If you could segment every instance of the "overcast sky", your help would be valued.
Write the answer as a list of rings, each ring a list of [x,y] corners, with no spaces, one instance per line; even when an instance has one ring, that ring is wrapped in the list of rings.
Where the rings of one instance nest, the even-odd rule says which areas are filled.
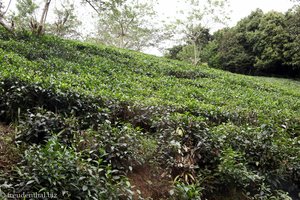
[[[287,11],[290,8],[292,8],[293,4],[290,0],[229,0],[231,7],[231,12],[230,16],[231,20],[228,23],[229,26],[233,26],[241,19],[252,13],[250,12],[258,8],[259,8],[266,12],[273,10],[283,12]],[[160,17],[161,18],[168,17],[173,18],[177,15],[177,11],[182,7],[182,0],[157,0],[159,4],[157,7]],[[83,27],[80,28],[84,29],[87,33],[93,30],[93,26],[90,24],[95,24],[96,20],[91,19],[91,12],[92,12],[90,8],[86,8],[80,7],[82,8],[79,12],[79,18],[83,23]],[[153,49],[148,51],[148,53],[157,54],[160,53],[156,50]],[[53,0],[53,4],[60,4],[60,0]],[[12,0],[12,4],[11,9],[13,9],[16,0]],[[9,0],[1,0],[6,6]],[[82,0],[74,0],[74,2],[78,3]]]
[[[229,26],[233,26],[241,19],[247,16],[253,11],[259,8],[266,12],[273,10],[282,12],[286,12],[288,9],[292,8],[294,4],[289,0],[229,0],[231,12],[229,18],[230,16],[230,20],[228,23]],[[158,9],[160,15],[166,16],[171,18],[177,15],[176,11],[182,6],[182,5],[180,0],[158,0],[159,4]],[[149,53],[158,55],[162,54],[156,49],[150,49],[146,52]]]
[[[284,12],[291,8],[294,4],[289,0],[230,0],[231,4],[232,12],[231,16],[232,20],[230,25],[233,25],[242,18],[245,17],[251,13],[251,11],[256,10],[254,9],[259,8],[266,12],[272,10]]]
[[[231,7],[232,12],[230,13],[231,20],[229,25],[232,26],[236,24],[236,22],[250,14],[255,9],[259,8],[266,12],[269,11],[273,10],[283,12],[287,11],[287,10],[293,6],[293,3],[289,0],[229,0]],[[180,0],[158,0],[159,4],[160,4],[159,7],[160,13],[165,13],[165,15],[172,16],[176,15],[176,11],[179,6],[180,8]]]
[[[254,10],[257,8],[259,8],[266,12],[272,10],[284,12],[286,11],[293,6],[293,3],[289,0],[229,0],[231,7],[232,12],[230,18],[231,16],[231,20],[229,24],[231,26],[235,25],[236,22],[242,18],[248,15]],[[171,17],[176,15],[176,11],[181,5],[180,0],[157,0],[159,3],[158,9],[160,14],[163,15]],[[59,4],[60,0],[53,0],[54,5],[55,4]],[[9,0],[0,0],[1,1],[3,1],[6,6],[9,1]],[[18,0],[12,0],[12,5],[14,5],[14,3]],[[80,2],[80,0],[73,0],[76,2]],[[86,11],[82,10],[82,14]]]

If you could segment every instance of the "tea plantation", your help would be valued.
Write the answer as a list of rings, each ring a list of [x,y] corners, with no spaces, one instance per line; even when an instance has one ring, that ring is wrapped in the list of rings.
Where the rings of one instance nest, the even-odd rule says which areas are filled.
[[[193,66],[186,63],[148,55],[132,51],[62,39],[50,36],[34,37],[24,34],[14,38],[1,32],[0,39],[0,118],[1,126],[12,129],[6,133],[0,130],[0,195],[4,198],[14,194],[51,194],[60,199],[229,199],[300,199],[300,81],[284,79],[244,76],[209,68],[208,66]]]

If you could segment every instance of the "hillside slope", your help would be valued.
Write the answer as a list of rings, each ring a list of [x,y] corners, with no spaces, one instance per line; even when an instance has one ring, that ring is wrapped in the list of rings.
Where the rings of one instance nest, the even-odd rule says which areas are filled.
[[[5,193],[49,191],[58,195],[61,200],[75,197],[104,199],[110,196],[114,199],[127,198],[132,195],[136,198],[141,192],[140,197],[180,199],[206,198],[211,199],[250,199],[288,198],[286,192],[295,199],[299,199],[300,161],[300,82],[284,79],[253,77],[238,75],[213,69],[206,66],[194,66],[184,63],[125,50],[60,39],[55,37],[45,36],[37,39],[26,35],[14,40],[2,34],[0,42],[0,122],[13,123],[17,128],[16,136],[13,140],[19,145],[20,162],[16,163],[22,173],[17,173],[15,168],[4,169],[0,181],[0,189]],[[54,171],[46,166],[63,166]],[[80,177],[88,181],[73,181]],[[162,186],[153,180],[161,179]],[[61,155],[66,158],[57,163]],[[11,187],[4,187],[3,183],[11,184]],[[67,175],[70,170],[74,170],[73,175]],[[85,166],[82,170],[78,170],[78,166]],[[70,184],[75,184],[77,189],[72,188]],[[140,174],[149,174],[145,178]],[[43,178],[46,173],[50,178]],[[67,176],[70,181],[63,181]]]

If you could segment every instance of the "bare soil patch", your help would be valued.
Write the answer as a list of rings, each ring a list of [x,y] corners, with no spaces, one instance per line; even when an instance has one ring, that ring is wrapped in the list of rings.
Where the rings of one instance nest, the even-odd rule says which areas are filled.
[[[8,133],[12,132],[12,128],[9,126],[5,124],[0,122],[0,136],[4,135]]]
[[[161,199],[165,199],[169,197],[169,192],[172,188],[172,179],[169,173],[165,170],[159,167],[155,167],[148,165],[141,165],[143,166],[138,166],[133,169],[133,170],[128,176],[132,186],[134,187],[133,190],[135,193],[135,199],[138,199],[138,191],[140,191],[141,196],[146,199],[149,198],[157,200]]]
[[[14,143],[13,144],[13,139],[12,135],[14,130],[13,129],[12,127],[7,125],[3,123],[0,123],[0,169],[4,170],[8,169],[15,164],[18,160],[18,155],[16,147]]]

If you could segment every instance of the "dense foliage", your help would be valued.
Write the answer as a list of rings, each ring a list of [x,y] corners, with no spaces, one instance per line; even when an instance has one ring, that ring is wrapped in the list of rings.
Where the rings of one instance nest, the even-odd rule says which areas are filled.
[[[237,23],[236,27],[222,29],[214,33],[210,42],[203,50],[201,54],[202,62],[206,62],[213,67],[228,70],[232,72],[255,75],[277,75],[295,77],[300,77],[299,47],[300,41],[299,39],[300,27],[299,21],[300,17],[300,7],[296,6],[284,14],[274,11],[266,13],[259,9],[253,12],[248,16]],[[180,55],[184,54],[184,50],[187,46],[183,48],[174,47],[169,51],[170,57],[182,60],[188,60]],[[200,45],[205,45],[205,42]],[[191,56],[191,53],[186,53]]]
[[[147,55],[131,51],[99,46],[47,36],[37,37],[21,34],[12,40],[9,35],[1,32],[0,45],[0,122],[15,123],[16,131],[13,144],[20,150],[20,161],[9,169],[4,170],[0,169],[0,194],[31,192],[53,192],[62,199],[103,199],[129,199],[138,195],[142,191],[134,192],[140,187],[126,177],[142,166],[160,167],[165,170],[160,174],[168,174],[175,183],[169,188],[169,199],[225,199],[219,197],[226,196],[232,199],[238,196],[253,199],[284,199],[297,198],[299,190],[300,171],[300,103],[299,82],[283,79],[252,77],[237,75],[204,66],[193,66],[186,63]]]

